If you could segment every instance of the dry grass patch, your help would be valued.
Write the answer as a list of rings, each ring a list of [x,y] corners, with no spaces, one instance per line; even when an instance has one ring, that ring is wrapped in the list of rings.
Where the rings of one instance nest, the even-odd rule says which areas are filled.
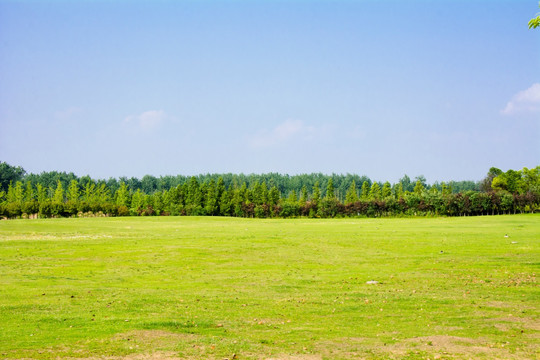
[[[403,341],[388,347],[384,353],[392,358],[402,358],[406,356],[416,355],[420,358],[447,359],[519,359],[531,359],[535,357],[536,351],[536,347],[531,346],[525,349],[511,349],[508,342],[500,344],[491,343],[486,340],[444,335],[432,335],[434,336],[417,337]]]

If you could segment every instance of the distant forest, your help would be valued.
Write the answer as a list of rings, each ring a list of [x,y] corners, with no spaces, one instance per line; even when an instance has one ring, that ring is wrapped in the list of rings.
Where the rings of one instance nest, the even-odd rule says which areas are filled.
[[[422,175],[412,179],[405,174],[397,183],[371,181],[367,176],[316,173],[289,176],[275,173],[261,174],[209,174],[194,176],[163,176],[158,178],[147,174],[142,179],[122,177],[118,179],[97,180],[87,176],[79,177],[72,173],[52,171],[39,174],[27,173],[22,167],[0,162],[0,218],[114,216],[193,215],[251,217],[321,217],[360,216],[374,217],[381,216],[456,216],[540,212],[540,166],[530,169],[504,171],[492,167],[482,181],[456,181],[428,184]]]

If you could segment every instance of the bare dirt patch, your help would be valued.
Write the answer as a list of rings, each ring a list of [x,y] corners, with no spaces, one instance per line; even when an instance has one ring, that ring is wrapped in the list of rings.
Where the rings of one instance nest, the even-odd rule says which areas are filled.
[[[144,354],[139,354],[131,355],[120,357],[114,357],[98,358],[101,360],[178,360],[182,358],[177,357],[175,353],[171,352],[154,352],[156,353]],[[93,360],[93,357],[88,359]]]
[[[529,318],[512,316],[506,316],[508,317],[496,318],[492,319],[493,322],[502,323],[512,323],[519,324],[524,328],[530,330],[536,331],[536,332],[540,331],[540,322]]]
[[[395,358],[399,358],[411,353],[429,354],[436,359],[450,358],[455,359],[481,358],[492,359],[530,359],[535,352],[535,348],[519,349],[509,350],[510,343],[491,343],[486,340],[444,335],[435,335],[433,336],[419,337],[406,340],[388,347],[388,353]]]
[[[276,356],[265,358],[262,359],[269,360],[322,360],[322,356],[320,355],[278,355],[280,356]]]

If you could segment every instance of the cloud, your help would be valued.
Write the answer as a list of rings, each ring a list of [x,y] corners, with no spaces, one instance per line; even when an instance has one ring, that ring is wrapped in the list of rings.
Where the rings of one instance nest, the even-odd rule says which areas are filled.
[[[160,126],[167,117],[166,113],[162,110],[151,110],[142,113],[138,115],[133,115],[127,116],[124,120],[124,124],[134,124],[144,130],[148,130],[156,128]]]
[[[316,135],[317,131],[315,127],[306,125],[300,120],[287,120],[271,130],[263,130],[249,138],[249,144],[253,147],[259,148],[264,147],[269,147],[277,145],[282,145],[293,140],[307,140],[312,138]]]
[[[513,96],[501,113],[507,115],[512,115],[517,113],[526,112],[540,112],[540,83],[536,83],[527,89],[519,92]]]

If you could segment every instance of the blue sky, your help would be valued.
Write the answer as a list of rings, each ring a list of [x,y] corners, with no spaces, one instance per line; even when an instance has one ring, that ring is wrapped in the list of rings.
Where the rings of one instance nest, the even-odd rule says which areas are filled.
[[[540,29],[528,30],[527,22],[540,10],[535,0],[480,1],[371,1],[135,1],[0,1],[0,161],[22,166],[29,172],[57,170],[100,178],[128,176],[216,173],[354,173],[382,181],[396,181],[404,175],[424,175],[429,182],[451,180],[481,180],[491,166],[516,169],[540,165]]]

